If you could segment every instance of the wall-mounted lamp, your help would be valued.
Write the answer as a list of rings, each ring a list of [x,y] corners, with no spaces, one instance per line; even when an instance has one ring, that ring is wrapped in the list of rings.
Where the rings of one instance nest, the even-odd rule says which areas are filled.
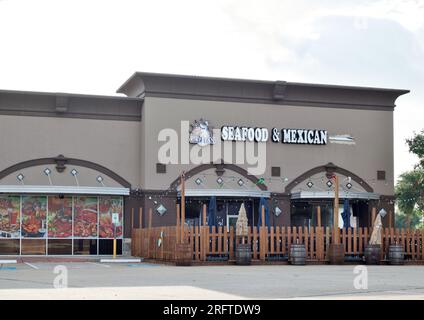
[[[45,170],[43,171],[46,176],[48,177],[50,185],[52,185],[51,174],[51,170],[49,168],[45,168],[47,169],[43,169]]]
[[[103,180],[104,180],[102,176],[98,175],[96,179],[98,183],[100,183],[104,188],[105,186],[103,182]]]
[[[24,180],[25,176],[21,173],[19,173],[16,178],[17,178],[17,180],[23,184],[24,184]]]
[[[71,170],[70,173],[75,179],[77,185],[79,188],[79,182],[77,178],[78,172],[75,168]]]

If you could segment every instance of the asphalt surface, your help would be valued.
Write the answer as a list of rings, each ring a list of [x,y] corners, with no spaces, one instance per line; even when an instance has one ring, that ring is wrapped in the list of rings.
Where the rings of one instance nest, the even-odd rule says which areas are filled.
[[[179,267],[145,263],[124,263],[75,262],[71,263],[37,263],[5,265],[0,269],[0,299],[424,299],[424,266],[367,266],[367,288],[355,289],[354,281],[357,276],[354,272],[354,266],[289,266],[285,265],[251,266],[205,266]]]

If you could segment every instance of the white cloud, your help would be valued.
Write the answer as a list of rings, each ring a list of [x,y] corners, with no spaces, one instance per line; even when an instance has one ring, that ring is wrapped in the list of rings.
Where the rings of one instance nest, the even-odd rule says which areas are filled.
[[[422,109],[424,76],[424,7],[423,1],[378,0],[374,1],[324,0],[320,1],[306,0],[291,1],[283,0],[229,0],[207,1],[184,0],[176,1],[96,0],[3,0],[0,4],[0,88],[7,89],[113,94],[120,84],[136,70],[145,71],[263,79],[396,87],[413,89],[413,93],[399,99],[395,117],[396,174],[411,167],[416,160],[405,151],[404,139],[424,126]],[[417,115],[411,119],[411,112]]]

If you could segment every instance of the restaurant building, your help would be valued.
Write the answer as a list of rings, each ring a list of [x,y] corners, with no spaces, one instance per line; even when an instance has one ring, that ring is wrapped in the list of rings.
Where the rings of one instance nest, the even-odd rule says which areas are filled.
[[[180,175],[185,172],[186,222],[193,225],[200,224],[202,203],[216,202],[213,224],[227,227],[235,223],[241,203],[245,204],[250,225],[258,225],[260,201],[268,207],[267,224],[273,225],[313,226],[317,224],[315,210],[320,205],[323,226],[332,226],[332,204],[334,197],[334,174],[339,177],[340,208],[350,208],[350,226],[369,226],[371,208],[384,212],[383,225],[394,221],[393,114],[396,98],[410,91],[400,90],[286,82],[215,78],[136,72],[117,91],[122,96],[109,96],[11,91],[0,91],[0,146],[3,151],[0,160],[0,255],[62,255],[111,254],[113,237],[118,238],[118,253],[129,253],[132,227],[148,224],[148,211],[152,209],[152,226],[176,224],[176,205],[180,200]]]

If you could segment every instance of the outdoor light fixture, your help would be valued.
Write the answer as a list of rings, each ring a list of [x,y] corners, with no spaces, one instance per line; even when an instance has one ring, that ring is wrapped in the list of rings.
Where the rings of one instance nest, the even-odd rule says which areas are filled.
[[[327,183],[326,183],[329,188],[331,188],[333,184],[330,179],[329,181],[328,179]]]
[[[43,172],[44,172],[44,174],[48,177],[50,185],[52,185],[52,181],[50,176],[51,174],[51,170],[49,168],[45,168]]]
[[[221,177],[218,177],[216,181],[219,185],[222,185],[224,181],[223,180]]]
[[[311,188],[312,188],[314,184],[313,183],[312,181],[309,181],[307,184],[308,187]]]
[[[380,216],[383,218],[386,216],[387,212],[383,207],[379,212]]]
[[[349,181],[346,185],[347,188],[350,189],[352,188],[352,185]]]
[[[77,177],[78,172],[75,168],[70,171],[71,174],[75,179],[77,186],[79,186],[79,183]]]
[[[244,181],[241,179],[238,180],[238,184],[241,188],[244,184]]]
[[[99,183],[104,187],[105,186],[103,182],[103,180],[104,180],[102,176],[100,176],[100,175],[96,177],[97,182]]]
[[[19,173],[16,178],[17,178],[17,180],[21,182],[22,184],[24,179],[25,178],[23,174],[21,173]]]
[[[202,181],[200,178],[197,178],[195,181],[196,184],[199,185],[203,182]]]

